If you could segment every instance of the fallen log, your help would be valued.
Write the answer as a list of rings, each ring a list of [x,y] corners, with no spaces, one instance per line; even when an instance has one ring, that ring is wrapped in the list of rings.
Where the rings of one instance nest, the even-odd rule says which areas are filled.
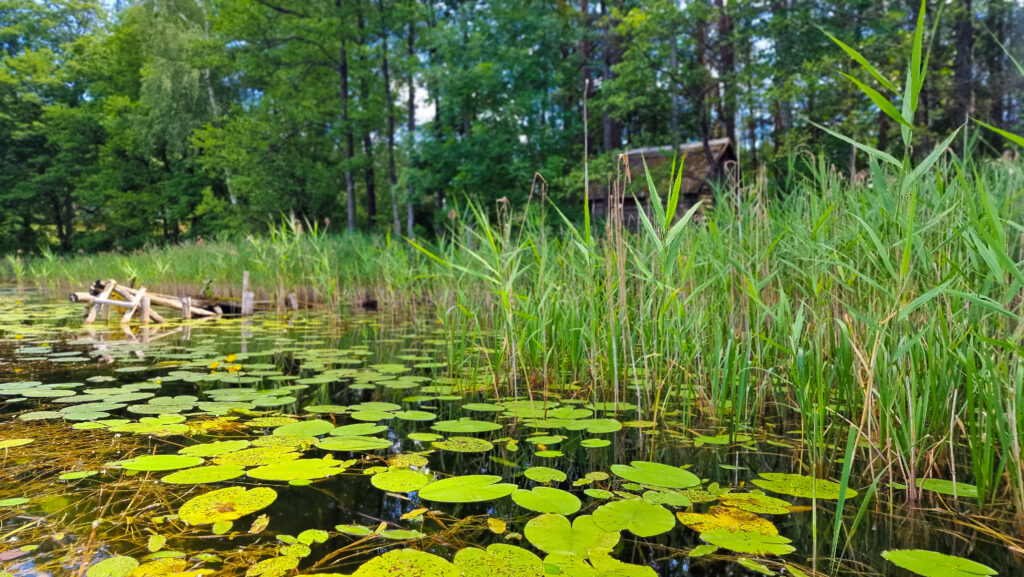
[[[181,311],[183,308],[182,299],[155,293],[147,293],[151,303],[169,307]],[[192,316],[217,316],[217,313],[195,306],[190,306],[189,309]],[[119,294],[128,299],[133,299],[138,291],[121,286],[119,286]]]

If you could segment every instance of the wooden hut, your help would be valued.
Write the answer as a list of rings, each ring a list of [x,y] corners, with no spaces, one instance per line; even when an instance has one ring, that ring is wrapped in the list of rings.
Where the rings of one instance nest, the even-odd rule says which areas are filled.
[[[713,202],[712,189],[714,184],[732,178],[737,166],[737,156],[730,138],[709,140],[707,152],[701,141],[682,144],[674,156],[670,145],[632,149],[625,152],[625,165],[620,161],[619,174],[606,175],[603,180],[591,180],[589,196],[591,217],[606,217],[613,202],[620,203],[624,225],[635,227],[639,225],[638,204],[650,215],[650,198],[644,166],[645,162],[660,197],[664,203],[671,189],[673,157],[685,159],[677,217],[684,214],[697,203],[709,204]],[[625,194],[620,194],[627,167],[630,183],[625,184]]]

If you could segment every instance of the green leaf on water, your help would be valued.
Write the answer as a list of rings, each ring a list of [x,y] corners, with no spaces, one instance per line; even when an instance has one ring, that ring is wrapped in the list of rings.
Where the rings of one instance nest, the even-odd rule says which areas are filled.
[[[666,505],[672,507],[688,507],[692,505],[691,501],[683,494],[665,491],[658,491],[648,490],[643,493],[642,498],[649,503],[660,505]]]
[[[458,420],[439,421],[433,424],[431,428],[436,431],[448,433],[470,433],[485,432],[502,429],[502,425],[497,423],[475,420],[467,418],[463,418]]]
[[[14,497],[0,500],[0,507],[11,507],[21,505],[29,502],[30,499],[22,497]]]
[[[536,487],[531,490],[518,490],[512,493],[512,499],[521,507],[541,513],[556,513],[566,515],[570,515],[577,512],[581,506],[581,501],[573,494],[556,488],[546,487]]]
[[[159,551],[163,548],[166,543],[167,539],[163,536],[158,534],[154,534],[149,537],[147,544],[147,548],[149,551],[154,553]]]
[[[27,445],[35,440],[31,438],[15,438],[13,439],[0,440],[0,449],[7,449],[20,446]]]
[[[408,469],[397,469],[374,474],[371,479],[373,486],[381,490],[399,493],[410,493],[418,490],[425,486],[430,481],[430,477],[426,474]]]
[[[597,526],[592,516],[584,515],[576,517],[571,524],[567,518],[558,514],[544,514],[530,520],[525,527],[524,534],[528,541],[539,549],[549,553],[560,552],[570,553],[585,558],[591,549],[600,548],[614,548],[621,538],[618,531],[607,531]]]
[[[134,558],[123,556],[118,556],[105,559],[91,566],[86,573],[86,577],[125,577],[140,565]]]
[[[924,577],[980,577],[996,575],[998,573],[993,569],[980,563],[964,558],[926,550],[889,550],[881,552],[882,557],[896,565],[902,568]]]
[[[784,555],[792,552],[796,549],[790,545],[789,539],[779,535],[767,535],[756,532],[734,531],[719,529],[713,531],[701,533],[700,538],[708,543],[739,553],[762,555],[770,554],[775,555]]]
[[[316,446],[321,449],[333,451],[365,451],[391,448],[392,444],[388,439],[360,436],[352,436],[350,437],[331,437],[317,443]]]
[[[696,475],[680,468],[662,464],[644,461],[632,461],[631,465],[612,465],[611,470],[614,474],[625,479],[646,485],[669,488],[686,488],[699,485],[700,480]]]
[[[121,466],[126,470],[139,471],[162,471],[189,468],[203,463],[203,459],[199,457],[186,456],[182,455],[144,455],[130,460],[121,462]]]
[[[703,544],[695,547],[689,552],[688,557],[701,557],[713,553],[720,548],[714,545]]]
[[[331,436],[365,436],[374,435],[388,430],[388,426],[364,422],[351,424],[335,428],[329,432]]]
[[[277,499],[277,493],[273,489],[265,487],[258,487],[248,490],[244,487],[237,486],[215,490],[193,498],[186,502],[179,510],[179,518],[184,522],[190,525],[202,525],[234,520],[267,507]]]
[[[327,458],[319,459],[313,459],[300,459],[260,466],[246,471],[246,475],[255,479],[290,482],[294,481],[322,479],[345,472],[345,463],[337,460]]]
[[[374,532],[367,527],[360,525],[336,525],[334,529],[344,534],[356,536],[366,536],[370,535]]]
[[[607,531],[617,531],[626,529],[640,537],[649,537],[670,531],[676,525],[676,519],[671,512],[659,505],[653,504],[641,499],[628,499],[606,503],[593,512],[594,523],[599,527]]]
[[[562,471],[552,468],[540,466],[535,466],[527,469],[524,473],[525,477],[540,483],[547,483],[555,481],[559,482],[567,480],[567,475]]]
[[[282,577],[286,575],[296,568],[301,560],[297,557],[285,556],[279,556],[263,560],[251,566],[245,573],[246,577]]]
[[[280,426],[275,428],[271,434],[276,435],[311,436],[315,437],[326,434],[335,429],[335,424],[321,420],[307,420]]]
[[[584,494],[596,499],[609,499],[615,496],[610,492],[605,490],[592,488],[584,489]]]
[[[65,473],[58,477],[59,480],[76,480],[89,477],[98,474],[98,471],[92,470],[86,471],[80,471]]]
[[[220,455],[214,458],[214,463],[221,465],[230,465],[246,467],[266,465],[276,463],[295,460],[301,457],[300,453],[294,452],[291,446],[273,446],[271,447],[259,447],[251,448]]]
[[[160,481],[173,484],[194,484],[213,483],[233,479],[241,476],[245,474],[244,468],[236,465],[213,465],[209,466],[191,468],[175,472],[163,477]]]
[[[431,501],[458,503],[488,501],[508,496],[518,489],[516,485],[507,483],[499,483],[502,477],[491,475],[464,475],[435,481],[423,487],[419,492],[419,498]]]
[[[402,549],[389,551],[368,561],[362,565],[353,573],[351,577],[381,577],[395,575],[414,575],[418,577],[459,577],[459,571],[448,561],[436,555],[421,551],[410,549]]]
[[[767,565],[747,558],[740,558],[736,560],[738,564],[748,569],[768,576],[772,576],[777,575]]]
[[[779,473],[760,473],[761,479],[755,479],[751,482],[759,487],[773,492],[800,497],[824,499],[838,499],[840,495],[840,485],[834,482],[802,475]],[[854,490],[848,488],[846,492],[846,500],[855,497],[858,493]]]
[[[228,440],[192,445],[179,450],[177,454],[198,457],[212,457],[241,450],[250,446],[250,442],[246,440]]]
[[[957,497],[974,498],[978,498],[978,491],[977,486],[961,482],[954,483],[953,481],[940,479],[929,478],[927,479],[918,479],[916,482],[917,487],[929,491],[951,496],[955,494]]]
[[[488,546],[486,550],[475,548],[468,548],[458,551],[454,558],[454,565],[463,577],[544,577],[544,564],[539,557],[530,551],[514,545],[495,543]]]
[[[324,543],[328,539],[329,535],[326,531],[319,529],[308,529],[303,531],[296,536],[296,540],[301,544],[310,545],[314,542],[319,543]]]
[[[490,451],[495,446],[488,440],[471,437],[451,437],[442,441],[433,442],[432,445],[435,448],[455,452],[469,453]]]
[[[753,513],[779,515],[789,513],[792,505],[786,501],[765,495],[763,492],[756,491],[748,493],[729,493],[719,496],[719,502],[724,506],[731,507]]]

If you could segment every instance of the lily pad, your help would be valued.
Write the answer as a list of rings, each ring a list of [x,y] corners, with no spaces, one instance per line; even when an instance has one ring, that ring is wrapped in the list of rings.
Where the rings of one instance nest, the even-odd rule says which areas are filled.
[[[373,437],[357,436],[345,437],[331,437],[323,440],[316,444],[317,448],[333,451],[365,451],[391,448],[392,444],[388,439],[384,439]]]
[[[625,479],[646,485],[669,488],[686,488],[700,485],[700,480],[696,475],[680,468],[662,464],[644,461],[632,461],[630,466],[624,465],[611,465],[611,471],[616,475]]]
[[[126,470],[141,471],[162,471],[189,468],[203,463],[203,459],[199,457],[180,455],[144,455],[130,460],[121,462],[121,466]]]
[[[179,516],[182,521],[191,525],[200,525],[231,521],[269,506],[277,497],[277,493],[273,489],[265,487],[258,487],[247,490],[243,487],[236,486],[212,491],[193,498],[186,502],[179,510]]]
[[[91,566],[86,573],[86,577],[125,577],[140,565],[133,557],[119,556],[105,559]]]
[[[670,531],[676,525],[676,520],[670,511],[659,505],[653,504],[641,499],[628,499],[606,503],[593,512],[594,523],[599,527],[607,531],[617,531],[626,529],[641,537],[649,537]]]
[[[708,543],[739,553],[762,555],[768,554],[777,555],[784,555],[792,552],[796,549],[791,546],[788,538],[778,535],[767,535],[756,532],[720,530],[701,533],[700,538]]]
[[[765,495],[761,491],[746,493],[728,493],[720,496],[719,501],[721,505],[743,510],[752,513],[779,515],[789,513],[792,504],[786,501]]]
[[[922,489],[946,495],[968,498],[978,498],[978,491],[977,486],[961,482],[954,483],[954,481],[932,478],[926,479],[918,479],[916,485]]]
[[[14,497],[0,500],[0,507],[11,507],[21,505],[29,502],[30,499],[22,497]]]
[[[0,449],[7,449],[20,446],[27,445],[35,440],[31,438],[15,438],[13,439],[0,440]]]
[[[516,485],[507,483],[499,483],[502,477],[491,475],[466,475],[435,481],[423,487],[419,492],[419,498],[431,501],[458,503],[488,501],[508,496],[518,489]]]
[[[199,457],[212,457],[241,450],[249,447],[250,442],[246,440],[227,440],[193,445],[179,449],[178,454]]]
[[[374,435],[388,430],[387,425],[381,425],[363,422],[351,424],[335,428],[329,432],[331,436],[365,436]]]
[[[297,567],[300,561],[299,557],[283,556],[284,555],[263,560],[251,566],[245,573],[246,577],[282,577],[290,572]]]
[[[471,437],[451,437],[443,441],[433,442],[432,445],[435,448],[455,452],[471,453],[476,452],[486,452],[491,450],[495,446],[488,440]]]
[[[576,517],[571,524],[565,516],[557,514],[544,514],[530,520],[525,527],[524,534],[528,541],[539,549],[550,553],[561,552],[573,554],[585,558],[590,550],[596,548],[614,548],[621,538],[617,531],[609,532],[597,526],[592,516],[584,515]]]
[[[371,483],[380,490],[402,493],[410,493],[418,490],[428,484],[430,477],[426,474],[408,469],[396,469],[375,474],[371,479]]]
[[[472,433],[493,431],[501,429],[503,426],[497,423],[475,420],[467,418],[463,418],[458,420],[439,421],[433,424],[431,428],[436,431],[447,433]]]
[[[278,481],[314,480],[325,478],[345,472],[345,463],[332,459],[298,459],[289,461],[260,466],[246,471],[247,476],[256,479]]]
[[[751,482],[759,487],[773,492],[800,497],[824,499],[838,499],[840,495],[840,484],[830,481],[796,474],[774,473],[760,473],[761,479],[755,479]],[[853,498],[858,494],[855,490],[847,488],[845,499]]]
[[[758,533],[766,535],[778,535],[778,529],[768,520],[749,512],[729,507],[715,506],[710,509],[707,514],[683,512],[676,513],[677,517],[682,524],[701,533],[723,530],[737,532],[745,532]]]
[[[468,548],[458,551],[454,558],[454,565],[463,577],[543,577],[545,573],[543,563],[540,558],[530,551],[514,545],[496,543],[488,546],[486,550],[474,548]]]
[[[217,456],[214,460],[215,464],[240,466],[244,467],[268,465],[275,463],[290,461],[300,458],[301,454],[293,451],[293,447],[256,447],[233,452]]]
[[[326,434],[335,429],[335,425],[329,422],[321,420],[307,420],[280,426],[275,428],[271,434],[276,435],[310,436],[314,437]]]
[[[406,575],[424,577],[459,577],[459,572],[452,563],[436,555],[421,551],[410,549],[401,549],[387,552],[368,561],[362,565],[353,573],[351,577],[377,577],[395,575]]]
[[[540,483],[547,483],[555,481],[560,482],[565,481],[567,477],[566,473],[557,469],[540,466],[535,466],[527,469],[523,474],[528,478]]]
[[[512,499],[521,507],[541,513],[556,513],[564,515],[570,515],[580,510],[581,502],[576,496],[568,492],[556,488],[544,487],[536,487],[532,490],[518,490],[512,493]]]
[[[161,481],[173,484],[199,484],[220,482],[240,477],[245,473],[242,467],[234,465],[213,465],[211,466],[197,467],[174,472],[162,478]]]
[[[900,567],[923,577],[980,577],[996,575],[997,571],[987,566],[968,559],[926,550],[889,550],[881,552],[882,557]]]

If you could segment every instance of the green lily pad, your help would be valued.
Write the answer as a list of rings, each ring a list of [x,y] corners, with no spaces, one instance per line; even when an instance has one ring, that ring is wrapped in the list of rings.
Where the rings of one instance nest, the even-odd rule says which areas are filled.
[[[12,439],[0,440],[0,449],[7,449],[20,446],[27,445],[35,440],[31,438],[16,438]]]
[[[143,471],[162,471],[189,468],[203,463],[203,459],[198,457],[179,455],[144,455],[130,460],[121,462],[121,466],[126,470]]]
[[[367,451],[391,448],[392,442],[388,440],[374,437],[356,436],[346,437],[331,437],[323,440],[316,444],[317,448],[333,451]]]
[[[641,537],[649,537],[670,531],[676,525],[676,520],[672,513],[660,505],[656,505],[640,499],[628,499],[606,503],[593,512],[594,523],[599,527],[607,531],[617,531],[626,529]]]
[[[753,513],[729,507],[715,506],[706,513],[678,512],[676,516],[682,524],[701,533],[713,532],[721,530],[736,532],[757,533],[768,535],[778,535],[778,530],[772,522]]]
[[[212,457],[241,450],[250,446],[250,442],[246,440],[227,440],[193,445],[179,449],[178,454],[197,457]]]
[[[765,495],[759,491],[747,493],[728,493],[720,496],[719,501],[723,506],[731,507],[753,513],[777,515],[786,514],[790,512],[790,508],[792,504],[786,501]]]
[[[219,455],[213,459],[215,463],[221,465],[232,465],[245,467],[266,465],[293,460],[300,458],[301,454],[293,451],[293,447],[256,447]]]
[[[407,438],[414,441],[425,442],[430,442],[438,440],[443,439],[443,436],[435,433],[423,432],[416,432],[408,434]]]
[[[680,468],[662,464],[644,461],[632,461],[630,466],[624,465],[611,465],[611,472],[625,479],[646,485],[669,488],[686,488],[700,485],[700,480],[696,475]]]
[[[245,574],[248,577],[282,577],[293,571],[299,565],[300,559],[296,557],[282,555],[263,560],[249,567]]]
[[[85,478],[93,476],[98,474],[98,471],[94,470],[88,470],[86,471],[80,471],[65,473],[58,477],[59,480],[76,480]]]
[[[585,558],[590,550],[596,548],[614,548],[620,539],[620,533],[607,531],[597,526],[590,515],[577,516],[571,524],[565,516],[557,514],[543,514],[530,520],[525,527],[524,534],[528,541],[539,549],[549,553],[560,552],[569,553]]]
[[[888,550],[881,553],[882,557],[894,564],[902,568],[924,577],[980,577],[996,575],[996,571],[988,566],[963,558],[926,550]]]
[[[265,487],[258,487],[247,490],[243,487],[236,486],[215,490],[193,498],[186,502],[179,510],[179,516],[182,521],[190,525],[200,525],[231,521],[269,506],[278,497],[275,490]]]
[[[174,472],[162,478],[161,481],[173,484],[195,484],[214,483],[241,477],[245,472],[242,467],[235,465],[210,465],[212,466],[197,467]]]
[[[388,430],[387,425],[380,425],[373,423],[368,423],[364,422],[351,424],[335,428],[329,432],[331,436],[365,436],[374,435]]]
[[[431,501],[458,503],[488,501],[508,496],[518,489],[515,484],[499,483],[502,477],[491,475],[466,475],[435,481],[423,487],[418,493],[420,498]]]
[[[91,566],[86,573],[86,577],[125,577],[140,565],[134,558],[123,556],[118,556],[105,559]]]
[[[514,545],[496,543],[488,546],[486,550],[474,548],[468,548],[458,551],[454,558],[454,565],[463,577],[543,577],[545,573],[543,563],[540,558],[530,551]]]
[[[755,479],[751,482],[758,487],[774,492],[799,497],[825,499],[838,499],[840,495],[840,484],[830,481],[796,474],[774,473],[760,473],[761,479]],[[854,498],[858,493],[854,490],[847,488],[846,493],[846,499]]]
[[[321,420],[307,420],[280,426],[275,428],[271,434],[276,435],[309,436],[314,437],[326,434],[335,429],[335,424]]]
[[[953,481],[940,479],[929,478],[927,479],[918,479],[916,485],[921,489],[947,495],[968,498],[978,498],[978,491],[977,486],[961,482],[954,483]]]
[[[486,452],[491,450],[495,446],[488,440],[471,437],[451,437],[443,441],[433,442],[432,445],[435,448],[455,452],[473,453],[474,452]]]
[[[447,433],[472,433],[493,431],[501,429],[503,426],[497,423],[475,420],[467,418],[463,418],[458,420],[439,421],[433,424],[431,428],[436,431]]]
[[[428,411],[416,410],[411,410],[409,411],[403,411],[394,413],[395,417],[401,420],[412,421],[430,421],[436,419],[437,415]]]
[[[536,487],[531,490],[518,490],[511,494],[513,500],[521,507],[541,513],[556,513],[564,515],[570,515],[580,510],[581,502],[576,496],[568,492],[556,488],[544,487]]]
[[[256,479],[276,481],[284,481],[313,480],[325,478],[345,472],[345,463],[332,459],[300,459],[260,466],[246,471],[247,476]]]
[[[567,480],[567,475],[562,471],[552,468],[540,466],[535,466],[527,469],[523,474],[528,478],[540,483],[547,483],[555,481],[560,482]]]
[[[587,448],[602,448],[611,445],[611,441],[604,439],[586,439],[580,442],[580,446]]]
[[[584,489],[584,494],[596,499],[609,499],[615,496],[610,492],[605,490],[592,488]]]
[[[784,555],[792,552],[796,549],[790,545],[789,539],[779,535],[767,535],[755,532],[731,531],[721,529],[699,534],[700,538],[710,544],[739,553],[762,555],[770,554],[775,555]]]
[[[374,532],[370,528],[360,525],[336,525],[334,529],[344,534],[356,536],[365,536],[370,535]]]
[[[399,493],[409,493],[417,491],[429,483],[430,478],[427,474],[407,469],[396,469],[375,474],[371,479],[371,484],[381,490]]]
[[[29,502],[30,499],[22,497],[14,497],[0,500],[0,507],[11,507],[21,505]]]
[[[448,561],[436,555],[421,551],[410,549],[402,549],[389,551],[368,561],[362,565],[353,573],[351,577],[376,577],[405,575],[421,577],[459,577],[459,571]]]
[[[691,501],[684,495],[678,493],[663,491],[658,491],[648,490],[643,493],[642,499],[649,503],[659,505],[665,505],[679,508],[684,507],[688,507],[692,505]]]

